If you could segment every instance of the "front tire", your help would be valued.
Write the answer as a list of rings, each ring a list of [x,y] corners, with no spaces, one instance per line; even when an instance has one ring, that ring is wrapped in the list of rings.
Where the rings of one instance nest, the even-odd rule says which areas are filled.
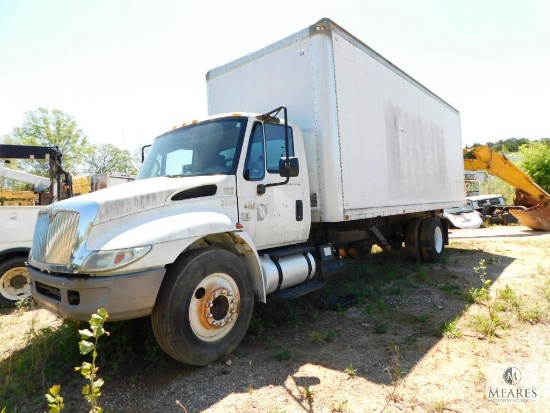
[[[24,299],[31,295],[31,289],[30,276],[25,264],[25,257],[13,257],[5,260],[0,263],[0,307],[12,307],[15,305],[16,301]]]
[[[159,345],[171,357],[186,364],[198,366],[208,365],[224,355],[231,353],[237,346],[245,335],[252,315],[254,298],[252,283],[241,259],[236,255],[224,250],[212,248],[191,251],[179,259],[169,268],[160,290],[156,303],[151,316],[153,331]]]

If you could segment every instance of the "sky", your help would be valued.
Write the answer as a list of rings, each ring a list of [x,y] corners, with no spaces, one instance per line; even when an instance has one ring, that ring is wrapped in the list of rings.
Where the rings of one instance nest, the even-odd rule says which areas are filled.
[[[211,69],[259,49],[309,26],[324,17],[330,18],[460,111],[463,144],[493,142],[514,137],[537,139],[550,136],[550,1],[544,0],[283,0],[268,2],[245,0],[93,0],[0,0],[0,137],[22,124],[26,112],[39,108],[58,109],[73,117],[92,143],[110,143],[132,151],[178,124],[207,115],[205,74]]]

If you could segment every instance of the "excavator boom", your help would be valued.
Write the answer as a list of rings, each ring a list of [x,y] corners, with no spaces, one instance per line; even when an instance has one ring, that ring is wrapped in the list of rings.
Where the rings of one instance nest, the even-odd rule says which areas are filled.
[[[525,211],[515,210],[510,211],[522,224],[532,229],[537,230],[550,231],[550,195],[526,174],[503,155],[492,150],[487,146],[479,146],[465,150],[465,153],[470,153],[474,155],[476,159],[464,159],[464,169],[473,171],[480,170],[484,170],[510,184],[519,192],[538,201],[538,205]]]

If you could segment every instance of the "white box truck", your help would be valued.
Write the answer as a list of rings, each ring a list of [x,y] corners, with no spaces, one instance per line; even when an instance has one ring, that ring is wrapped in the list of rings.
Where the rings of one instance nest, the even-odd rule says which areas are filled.
[[[54,204],[39,213],[30,259],[33,295],[46,308],[62,316],[86,321],[100,306],[107,310],[112,321],[151,315],[153,330],[159,344],[172,358],[192,365],[205,365],[234,350],[246,332],[255,300],[264,302],[272,297],[295,297],[322,287],[324,273],[339,259],[337,249],[355,245],[364,248],[377,244],[387,251],[405,246],[414,260],[438,261],[448,240],[446,227],[440,218],[443,209],[463,205],[463,169],[459,117],[456,110],[330,20],[324,19],[308,28],[252,54],[210,71],[207,78],[210,117],[185,123],[155,139],[135,181]]]

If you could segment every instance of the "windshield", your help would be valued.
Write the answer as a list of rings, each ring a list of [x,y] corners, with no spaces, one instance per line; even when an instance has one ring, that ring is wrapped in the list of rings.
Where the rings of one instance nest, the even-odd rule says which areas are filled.
[[[172,177],[225,174],[235,174],[241,146],[247,123],[247,118],[239,117],[230,117],[190,125],[173,130],[156,138],[144,162],[136,179],[145,179],[163,176],[168,176]]]

